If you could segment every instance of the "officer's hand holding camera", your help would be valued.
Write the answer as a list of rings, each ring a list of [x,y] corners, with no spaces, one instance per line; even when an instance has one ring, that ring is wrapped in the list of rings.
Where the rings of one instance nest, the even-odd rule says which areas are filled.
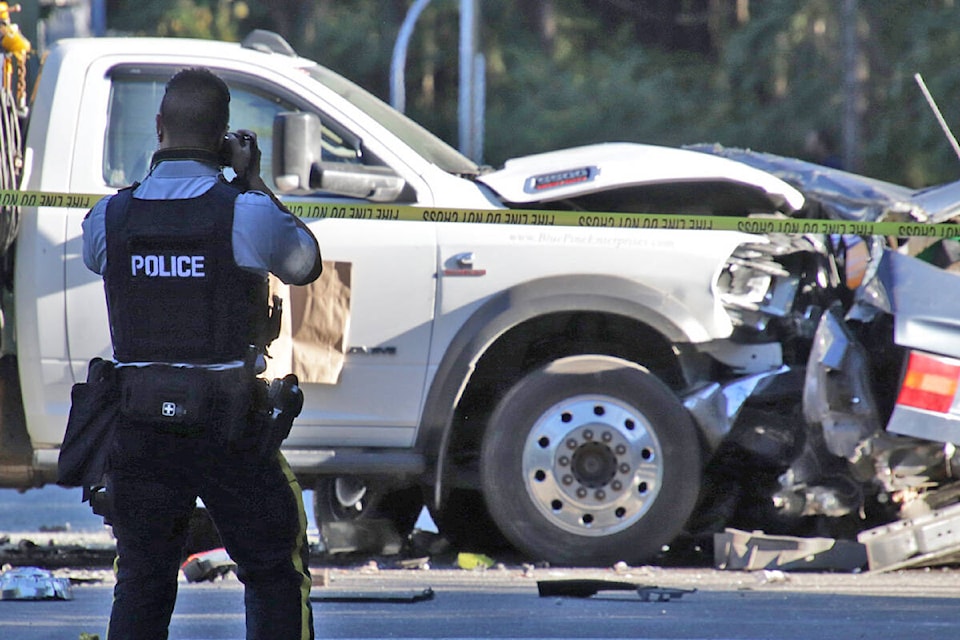
[[[257,144],[256,134],[252,131],[244,129],[240,129],[235,132],[230,132],[226,134],[223,145],[221,161],[225,167],[229,167],[233,169],[240,183],[254,189],[262,189],[262,180],[260,176],[260,167],[261,153]]]
[[[289,214],[293,215],[289,210],[276,196],[264,181],[261,175],[261,152],[257,143],[257,136],[252,130],[240,129],[235,132],[226,133],[220,152],[220,166],[232,168],[237,176],[230,182],[244,191],[254,190],[263,192],[270,197],[277,207]],[[303,222],[297,217],[293,216],[299,226],[304,226]]]

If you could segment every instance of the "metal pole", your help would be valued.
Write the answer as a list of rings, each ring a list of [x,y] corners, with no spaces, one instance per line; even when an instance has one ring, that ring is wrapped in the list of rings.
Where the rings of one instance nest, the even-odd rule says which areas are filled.
[[[474,96],[474,80],[473,76],[474,58],[476,51],[476,5],[474,0],[461,0],[460,13],[459,87],[459,95],[458,114],[460,151],[469,158],[475,159],[476,153],[473,147],[473,136],[472,132]]]
[[[470,158],[479,164],[483,163],[483,142],[485,131],[485,94],[486,90],[485,75],[485,56],[481,53],[477,53],[474,59],[474,83],[472,135],[472,146],[473,154]]]
[[[93,36],[101,37],[105,36],[107,31],[106,16],[106,0],[93,0],[91,8],[91,30]]]
[[[857,0],[844,0],[842,6],[841,22],[843,49],[844,102],[842,123],[843,133],[843,159],[844,169],[856,172],[860,167],[860,107],[862,100],[862,89],[858,74],[858,66],[860,61],[858,33],[858,13]]]
[[[413,32],[415,24],[421,13],[432,0],[416,0],[407,13],[399,31],[392,53],[390,76],[390,101],[392,106],[400,112],[405,112],[405,66],[408,44]]]

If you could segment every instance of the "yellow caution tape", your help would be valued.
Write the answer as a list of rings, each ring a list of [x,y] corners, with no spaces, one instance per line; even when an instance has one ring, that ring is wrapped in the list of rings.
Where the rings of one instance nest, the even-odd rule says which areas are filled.
[[[872,235],[908,237],[952,238],[960,235],[960,226],[953,223],[930,224],[915,222],[864,222],[755,216],[751,217],[625,213],[508,209],[466,209],[380,204],[364,204],[287,200],[283,203],[298,217],[317,219],[330,219],[418,221],[477,224],[508,224],[534,226],[555,226],[704,231],[735,231],[760,234],[823,234]],[[6,190],[0,190],[0,206],[90,208],[104,195]]]
[[[10,190],[0,190],[0,206],[9,207],[45,207],[90,208],[104,195],[100,194],[77,194]]]

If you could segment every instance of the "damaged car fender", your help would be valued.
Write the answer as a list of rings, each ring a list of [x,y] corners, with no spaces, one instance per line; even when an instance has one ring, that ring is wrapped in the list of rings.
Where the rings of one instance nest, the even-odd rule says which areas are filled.
[[[836,305],[826,311],[821,318],[810,354],[803,392],[803,405],[804,415],[809,424],[822,427],[825,444],[832,454],[852,460],[858,455],[859,446],[863,440],[878,430],[880,425],[876,404],[869,382],[863,374],[869,367],[865,348],[859,343],[845,323],[840,306]]]

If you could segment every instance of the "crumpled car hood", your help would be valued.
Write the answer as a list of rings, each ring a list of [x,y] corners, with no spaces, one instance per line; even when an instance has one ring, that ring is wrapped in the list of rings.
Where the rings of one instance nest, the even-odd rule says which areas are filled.
[[[687,149],[731,159],[772,174],[797,188],[807,199],[819,202],[829,218],[867,222],[907,220],[934,223],[947,222],[960,216],[960,180],[918,190],[801,160],[758,151],[725,147],[715,144],[700,144],[684,147]]]
[[[865,222],[908,219],[925,220],[929,218],[929,214],[921,203],[916,201],[917,192],[909,188],[895,184],[793,158],[745,149],[729,148],[714,144],[699,144],[685,147],[687,149],[737,161],[776,176],[795,187],[805,195],[807,199],[818,201],[829,218]]]
[[[632,143],[602,143],[549,152],[508,160],[502,169],[476,178],[495,191],[506,202],[517,205],[554,201],[586,194],[645,184],[714,181],[728,181],[746,184],[767,195],[770,201],[770,211],[792,212],[803,206],[804,198],[800,192],[776,176],[743,163],[684,149]]]

